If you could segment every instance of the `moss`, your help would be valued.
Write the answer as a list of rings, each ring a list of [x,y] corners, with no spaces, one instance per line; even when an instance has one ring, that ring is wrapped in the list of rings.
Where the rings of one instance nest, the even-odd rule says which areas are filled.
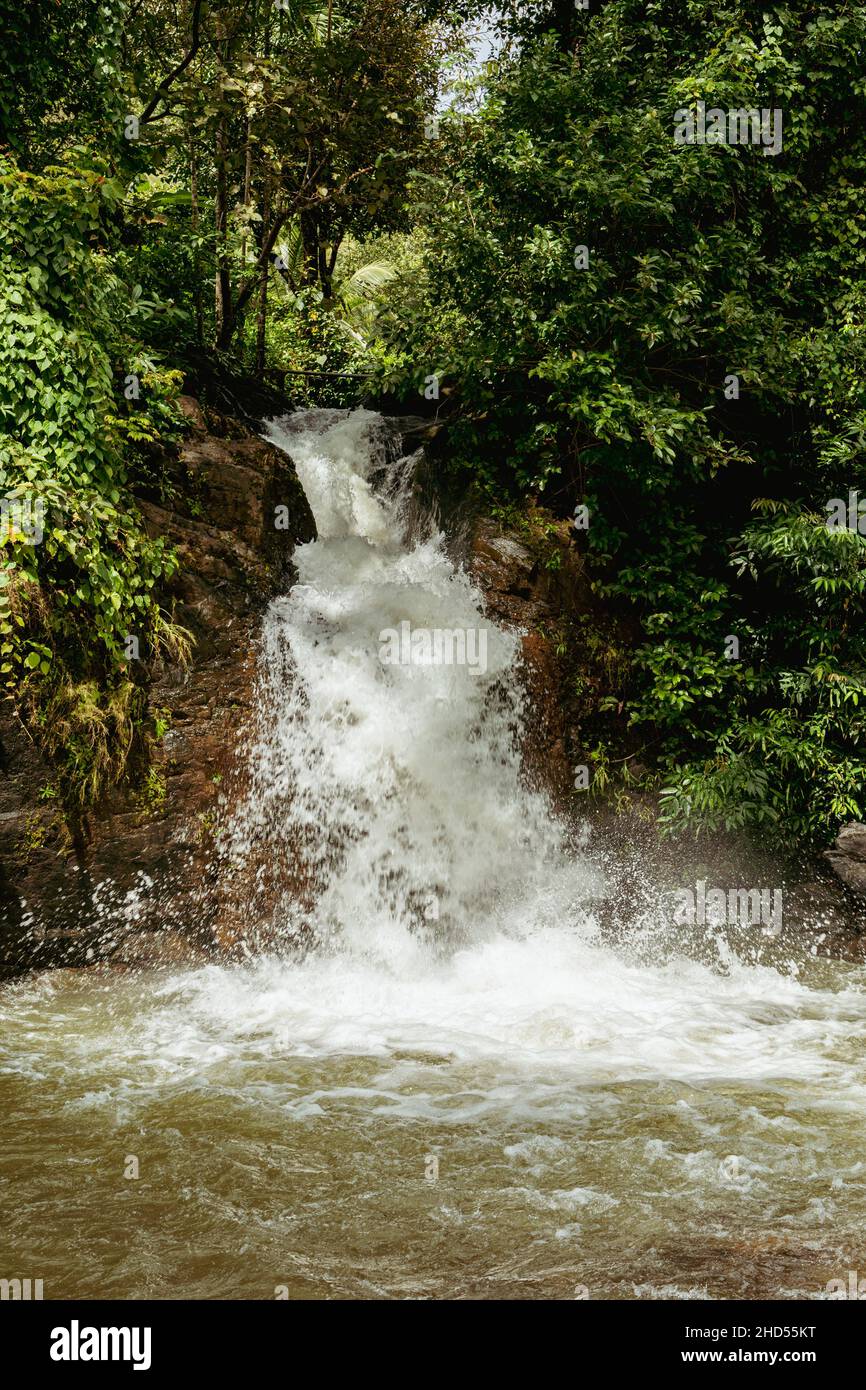
[[[16,856],[29,859],[30,855],[44,847],[50,827],[51,822],[38,811],[32,811],[26,816],[24,828],[16,844]]]
[[[142,783],[134,795],[134,799],[139,811],[140,820],[154,819],[164,814],[167,796],[167,789],[164,774],[158,767],[151,765],[147,769]]]

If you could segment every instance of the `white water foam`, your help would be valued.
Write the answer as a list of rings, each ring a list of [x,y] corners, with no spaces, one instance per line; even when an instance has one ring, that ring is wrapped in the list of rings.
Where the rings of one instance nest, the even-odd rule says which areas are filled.
[[[234,822],[231,850],[242,862],[253,842],[294,868],[306,891],[283,895],[283,934],[334,944],[358,958],[376,959],[405,974],[435,954],[501,932],[523,932],[546,913],[555,879],[556,912],[585,920],[580,907],[599,877],[569,858],[546,798],[523,785],[519,742],[523,708],[517,672],[520,640],[483,617],[481,595],[447,556],[442,535],[432,530],[410,539],[405,534],[411,464],[395,456],[381,417],[360,409],[347,416],[320,410],[270,424],[268,437],[290,452],[314,512],[319,538],[296,549],[297,583],[270,608],[263,632],[260,732],[251,754],[252,792]],[[412,629],[484,632],[486,671],[459,664],[386,664],[380,658],[381,634],[408,622]]]
[[[519,677],[519,638],[484,619],[482,596],[449,558],[439,533],[405,536],[410,465],[389,453],[382,417],[361,411],[308,411],[270,424],[268,437],[291,455],[314,512],[319,538],[297,550],[298,583],[272,606],[265,623],[262,730],[252,752],[253,790],[236,826],[234,849],[242,858],[252,837],[303,856],[312,890],[303,908],[288,897],[280,904],[286,935],[317,946],[305,960],[261,960],[247,976],[212,970],[199,975],[193,1008],[252,1019],[263,1037],[286,1029],[302,1055],[344,1051],[380,1055],[393,1047],[572,1065],[582,1081],[649,1078],[825,1081],[866,1030],[861,970],[837,976],[838,989],[814,989],[775,968],[745,964],[728,952],[724,975],[691,959],[641,966],[599,943],[590,908],[604,881],[585,858],[574,854],[544,795],[527,790],[521,772],[520,739],[524,710]],[[464,667],[384,666],[379,659],[379,633],[404,621],[429,628],[485,625],[490,660],[483,678]],[[862,1094],[860,1070],[845,1066],[835,1071],[839,1084]]]
[[[382,418],[368,411],[311,411],[271,423],[268,437],[291,454],[314,511],[319,537],[296,550],[297,584],[271,606],[263,630],[260,728],[251,750],[252,791],[233,824],[227,853],[237,868],[253,851],[294,878],[277,904],[277,927],[289,950],[254,957],[246,968],[215,965],[156,980],[126,1043],[113,1032],[81,1040],[88,1056],[130,1048],[186,1075],[242,1057],[435,1056],[532,1075],[534,1069],[590,1085],[646,1080],[807,1086],[816,1106],[863,1107],[866,1015],[862,968],[801,961],[801,976],[725,955],[722,970],[667,952],[656,964],[601,942],[590,908],[604,881],[583,855],[575,853],[543,794],[527,789],[521,771],[520,732],[526,716],[519,679],[519,638],[485,619],[481,595],[447,555],[442,536],[431,528],[406,536],[411,463],[393,453]],[[379,633],[406,620],[426,628],[485,626],[489,659],[484,675],[459,666],[388,666],[379,660]],[[32,1024],[27,987],[10,995]]]

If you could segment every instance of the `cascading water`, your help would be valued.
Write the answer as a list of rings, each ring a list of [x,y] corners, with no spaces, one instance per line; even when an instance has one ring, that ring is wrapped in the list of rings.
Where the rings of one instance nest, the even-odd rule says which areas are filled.
[[[519,739],[523,710],[517,671],[518,640],[482,618],[480,596],[444,552],[443,538],[421,520],[414,539],[406,539],[413,462],[396,456],[383,418],[368,412],[313,411],[269,426],[269,438],[290,450],[316,519],[318,539],[296,550],[297,584],[268,613],[264,628],[260,732],[251,754],[251,793],[232,824],[231,854],[243,863],[252,841],[268,858],[301,859],[305,894],[282,894],[277,920],[284,936],[337,943],[342,950],[407,971],[441,949],[488,938],[496,932],[524,933],[539,922],[555,883],[559,913],[577,921],[592,875],[569,859],[546,798],[522,785]],[[450,634],[438,663],[423,634]]]
[[[7,1265],[45,1281],[46,1297],[272,1297],[282,1287],[293,1297],[575,1297],[822,1297],[828,1280],[866,1271],[866,1109],[864,973],[860,967],[803,956],[776,969],[728,955],[723,971],[670,951],[654,965],[600,939],[590,910],[604,883],[521,774],[518,640],[482,618],[478,594],[411,503],[408,462],[389,455],[382,421],[367,412],[312,412],[270,425],[270,438],[291,452],[316,517],[319,539],[297,551],[298,584],[268,612],[262,642],[261,717],[251,746],[250,794],[225,834],[225,874],[268,919],[270,948],[242,964],[138,973],[55,971],[0,990],[6,1121],[16,1140],[0,1149],[0,1205]],[[382,633],[473,629],[483,662],[382,661]]]

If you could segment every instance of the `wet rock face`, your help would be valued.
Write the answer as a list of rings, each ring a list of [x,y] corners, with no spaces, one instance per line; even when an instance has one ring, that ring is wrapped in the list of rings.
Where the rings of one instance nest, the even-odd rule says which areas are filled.
[[[233,795],[240,775],[233,758],[251,707],[260,614],[271,596],[290,583],[293,546],[315,536],[314,521],[288,457],[231,418],[207,412],[188,396],[181,402],[190,427],[177,461],[176,499],[170,507],[144,498],[139,503],[149,533],[165,537],[179,552],[181,564],[164,602],[174,601],[176,620],[192,632],[196,642],[188,668],[158,667],[149,691],[149,706],[170,724],[155,758],[151,787],[115,792],[79,826],[68,826],[52,800],[42,800],[53,776],[28,732],[7,712],[0,714],[0,973],[9,974],[37,965],[82,964],[113,952],[140,961],[158,952],[165,931],[208,946],[219,930],[214,918],[218,900],[208,893],[217,805]]]
[[[531,715],[527,722],[524,755],[527,774],[534,784],[547,790],[560,810],[567,805],[573,791],[573,772],[568,754],[568,715],[563,683],[566,676],[557,646],[556,630],[564,613],[574,614],[587,611],[590,603],[590,590],[579,555],[569,542],[568,523],[558,523],[548,538],[550,553],[558,556],[556,566],[549,568],[533,543],[502,529],[496,522],[484,517],[477,519],[470,545],[469,569],[484,594],[488,614],[494,620],[522,631],[523,682]]]
[[[866,898],[866,825],[854,821],[842,827],[833,847],[825,852],[825,857],[844,884],[861,898]]]

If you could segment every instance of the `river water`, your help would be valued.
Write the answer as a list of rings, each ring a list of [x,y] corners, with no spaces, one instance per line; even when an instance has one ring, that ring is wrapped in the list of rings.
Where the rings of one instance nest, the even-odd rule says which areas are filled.
[[[313,411],[270,424],[270,437],[291,452],[317,520],[318,539],[296,551],[298,583],[267,612],[262,639],[259,723],[249,744],[250,795],[224,830],[226,871],[255,904],[263,863],[295,866],[292,891],[269,903],[271,945],[239,965],[46,971],[0,989],[3,1140],[0,1150],[1,1276],[43,1278],[46,1298],[822,1298],[829,1280],[866,1275],[866,1000],[863,967],[790,950],[764,961],[715,936],[705,952],[611,940],[593,916],[606,884],[599,857],[556,820],[542,793],[528,791],[520,774],[519,735],[527,719],[519,679],[519,640],[481,617],[481,598],[413,504],[409,462],[393,457],[379,416]],[[383,661],[382,634],[407,622],[414,631],[471,630],[484,662]]]

